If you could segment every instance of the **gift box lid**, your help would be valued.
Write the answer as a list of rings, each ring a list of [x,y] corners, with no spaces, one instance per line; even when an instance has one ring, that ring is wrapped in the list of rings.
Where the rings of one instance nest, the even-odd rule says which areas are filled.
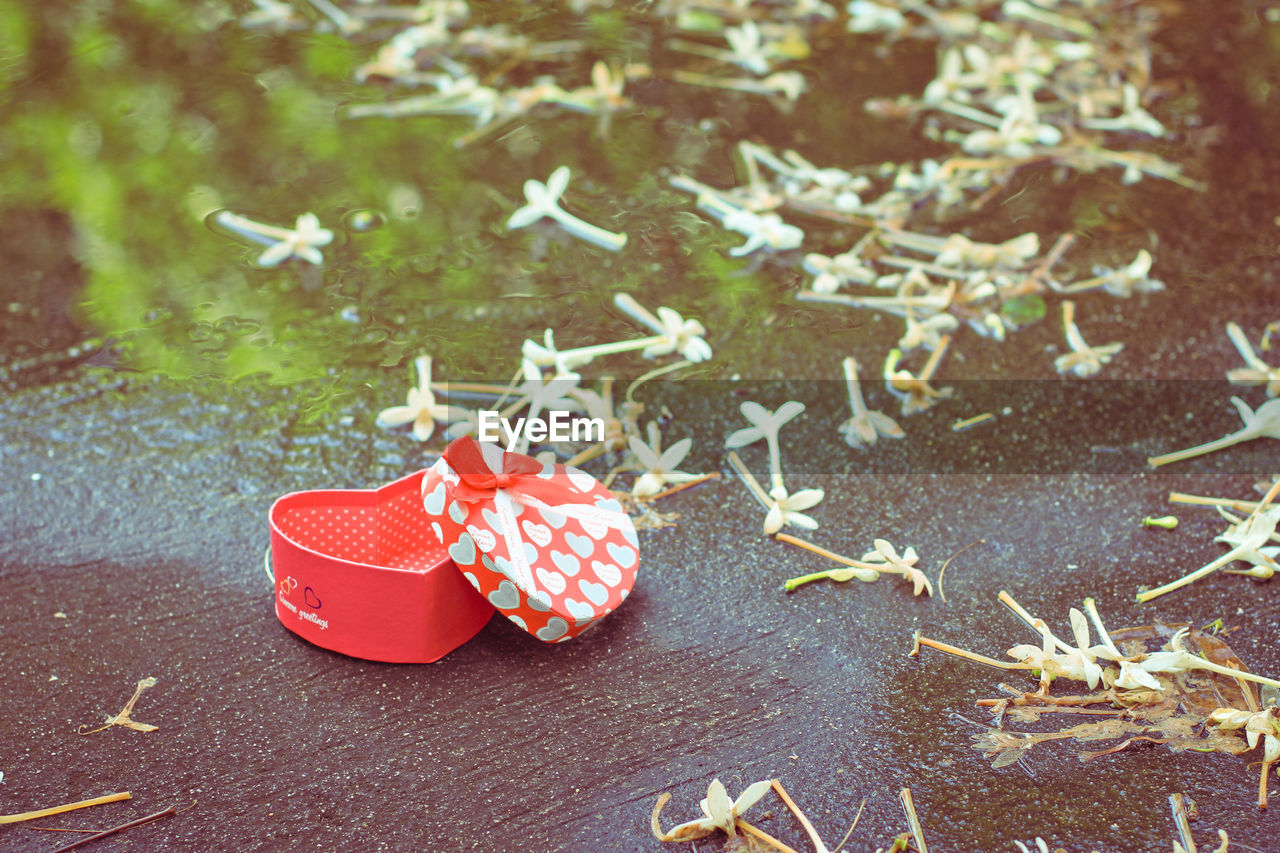
[[[434,662],[475,635],[493,615],[493,607],[465,581],[452,564],[445,549],[430,532],[420,496],[423,470],[373,490],[327,490],[294,492],[278,498],[269,511],[276,614],[285,627],[316,645],[354,657],[387,662]]]
[[[514,624],[545,642],[561,642],[577,635],[623,603],[634,586],[639,559],[638,539],[632,522],[614,496],[600,483],[584,471],[559,464],[545,464],[526,455],[504,451],[496,445],[465,437],[455,440],[422,479],[422,498],[432,529],[468,583]]]

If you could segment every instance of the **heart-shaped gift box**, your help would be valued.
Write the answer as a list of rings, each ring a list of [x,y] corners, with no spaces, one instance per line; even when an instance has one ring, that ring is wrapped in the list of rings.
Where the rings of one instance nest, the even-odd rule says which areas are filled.
[[[422,480],[422,498],[432,529],[468,583],[517,626],[547,642],[560,642],[577,635],[623,603],[635,583],[639,554],[635,527],[614,496],[588,473],[559,464],[545,464],[526,455],[503,451],[495,444],[464,437],[453,441]]]
[[[386,662],[434,662],[474,636],[493,615],[493,607],[465,581],[429,528],[431,520],[424,515],[421,494],[422,470],[374,490],[329,490],[294,492],[277,499],[269,511],[276,614],[285,627],[316,645],[355,657]]]

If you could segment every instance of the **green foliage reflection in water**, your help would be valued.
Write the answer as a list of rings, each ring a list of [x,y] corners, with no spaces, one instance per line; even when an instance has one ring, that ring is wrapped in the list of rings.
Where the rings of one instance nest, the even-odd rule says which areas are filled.
[[[687,198],[668,189],[655,167],[664,161],[694,168],[713,146],[694,122],[666,121],[656,107],[615,117],[607,140],[599,139],[592,116],[563,115],[516,125],[463,151],[453,147],[466,121],[431,118],[339,120],[336,109],[358,97],[352,73],[367,51],[335,36],[246,32],[222,3],[154,3],[0,4],[4,98],[0,130],[6,157],[0,199],[5,206],[67,211],[77,232],[75,252],[84,272],[83,319],[115,342],[129,366],[177,377],[263,375],[281,383],[329,375],[348,367],[396,364],[425,349],[449,370],[492,371],[494,353],[517,353],[520,338],[540,332],[545,307],[574,325],[573,339],[588,342],[624,324],[606,311],[583,312],[583,305],[607,306],[615,290],[714,295],[718,289],[758,292],[762,280],[720,254],[730,240],[687,212]],[[309,281],[301,264],[259,270],[252,262],[262,247],[241,246],[204,226],[203,217],[221,206],[286,227],[310,210],[335,234],[320,281]],[[544,177],[563,163],[576,175],[568,206],[583,217],[632,234],[632,245],[617,257],[568,241],[550,228],[508,234],[504,227],[527,177]],[[601,11],[573,29],[597,54],[626,60],[645,43],[626,14]],[[356,208],[381,211],[386,225],[369,233],[346,230],[343,217]],[[495,324],[512,339],[506,347],[485,344]]]

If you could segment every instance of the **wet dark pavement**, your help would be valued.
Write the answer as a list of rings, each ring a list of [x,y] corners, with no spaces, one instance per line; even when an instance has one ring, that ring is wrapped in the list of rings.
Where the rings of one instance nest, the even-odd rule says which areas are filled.
[[[897,791],[910,786],[931,851],[1011,850],[1038,835],[1070,851],[1168,851],[1174,832],[1166,797],[1181,791],[1199,804],[1195,835],[1203,846],[1227,829],[1234,849],[1280,850],[1280,815],[1256,809],[1257,756],[1174,754],[1151,743],[1081,764],[1076,743],[1045,744],[1022,765],[992,770],[956,714],[984,722],[974,703],[1016,677],[931,652],[909,659],[913,631],[993,656],[1036,637],[995,601],[1002,588],[1065,636],[1068,608],[1094,596],[1109,626],[1224,620],[1229,644],[1253,671],[1280,677],[1280,611],[1274,583],[1217,575],[1144,606],[1133,601],[1138,587],[1167,581],[1220,555],[1221,523],[1210,509],[1169,506],[1169,491],[1256,499],[1255,482],[1280,471],[1280,445],[1267,439],[1153,473],[1144,458],[1237,430],[1232,393],[1258,406],[1264,394],[1221,381],[1240,361],[1222,329],[1236,320],[1256,339],[1262,324],[1280,319],[1275,114],[1259,82],[1275,78],[1260,13],[1214,18],[1215,4],[1190,4],[1164,46],[1187,67],[1157,69],[1171,79],[1193,78],[1202,96],[1203,134],[1169,143],[1211,188],[1203,194],[1146,181],[1121,193],[1111,176],[1088,176],[1064,187],[1036,174],[1000,208],[1001,223],[966,223],[1004,238],[1011,222],[1050,236],[1073,228],[1073,204],[1122,199],[1066,260],[1125,256],[1153,240],[1167,291],[1126,300],[1080,297],[1088,340],[1126,345],[1100,380],[1061,380],[1051,366],[1064,347],[1056,313],[1000,344],[962,333],[939,375],[958,395],[933,413],[902,420],[907,440],[851,451],[835,433],[846,404],[833,378],[844,355],[880,356],[902,331],[895,320],[795,304],[789,284],[696,292],[677,255],[655,277],[662,296],[705,323],[718,356],[702,384],[650,383],[643,396],[654,413],[666,402],[676,417],[666,439],[695,436],[689,471],[721,471],[722,478],[663,500],[676,526],[641,532],[641,578],[626,605],[570,644],[544,646],[496,616],[474,639],[433,666],[381,665],[308,646],[277,622],[263,565],[270,502],[293,489],[374,487],[431,463],[432,451],[372,425],[376,411],[403,400],[407,361],[421,349],[452,348],[442,375],[473,380],[513,367],[520,340],[553,325],[593,342],[610,301],[597,280],[576,290],[582,268],[610,277],[613,262],[560,244],[513,283],[493,283],[473,302],[434,292],[435,269],[387,285],[387,305],[424,285],[407,329],[358,329],[319,354],[336,360],[329,382],[178,381],[135,372],[128,355],[64,353],[101,332],[79,314],[83,272],[67,262],[71,231],[65,216],[6,201],[3,253],[20,271],[1,286],[0,346],[0,815],[128,790],[133,800],[37,822],[43,826],[106,828],[175,805],[194,809],[95,844],[90,850],[392,850],[681,851],[652,839],[648,816],[660,792],[672,792],[663,825],[692,819],[713,777],[734,793],[760,779],[778,777],[832,847],[867,802],[848,849],[873,851],[906,830]],[[758,533],[762,514],[725,463],[722,447],[744,398],[776,404],[795,395],[811,409],[783,432],[789,485],[826,488],[811,541],[856,557],[878,537],[916,548],[931,579],[947,556],[982,538],[947,568],[941,599],[914,599],[905,583],[817,583],[786,594],[783,580],[830,565]],[[770,796],[746,817],[797,850],[812,849],[795,820]],[[116,713],[142,677],[158,678],[132,715],[159,730],[75,733]],[[0,850],[52,850],[66,839],[21,825],[0,827]],[[298,325],[334,314],[349,294],[317,293]],[[1142,516],[1175,513],[1183,522],[1174,532],[1141,527]],[[952,421],[991,410],[995,423],[953,434]],[[869,404],[897,415],[897,404],[876,385]],[[753,446],[742,455],[759,475],[765,455]],[[523,161],[501,177],[517,188]],[[297,293],[276,299],[287,314]]]
[[[308,646],[277,623],[262,566],[267,508],[277,493],[306,487],[371,487],[398,475],[407,439],[375,430],[361,400],[352,402],[353,424],[302,425],[260,414],[288,412],[288,392],[157,382],[94,374],[12,395],[5,401],[0,561],[4,811],[13,812],[128,789],[134,800],[45,821],[44,825],[103,827],[194,800],[196,809],[100,844],[101,849],[296,849],[657,850],[647,822],[658,793],[672,791],[666,824],[691,818],[712,777],[735,792],[758,779],[778,777],[833,846],[867,798],[851,849],[882,847],[905,828],[897,789],[911,787],[932,850],[1002,850],[1038,835],[1069,850],[1165,850],[1172,835],[1166,797],[1183,791],[1200,805],[1199,836],[1224,827],[1235,841],[1270,850],[1280,819],[1255,807],[1257,768],[1238,756],[1180,754],[1149,745],[1082,765],[1067,745],[1049,744],[1020,766],[991,770],[954,714],[983,719],[973,700],[997,694],[1003,674],[933,653],[907,658],[913,630],[994,656],[1035,637],[994,601],[1001,588],[1064,632],[1067,608],[1092,594],[1111,626],[1223,618],[1231,645],[1254,672],[1278,673],[1277,608],[1271,586],[1219,575],[1142,607],[1132,600],[1138,586],[1169,579],[1218,555],[1218,522],[1210,509],[1166,506],[1168,490],[1243,497],[1277,458],[1265,442],[1154,474],[1140,468],[1141,455],[1217,434],[1211,417],[1196,417],[1163,441],[1138,431],[1112,472],[1038,474],[1020,462],[969,473],[812,474],[803,483],[828,490],[811,540],[856,556],[877,537],[916,547],[931,578],[944,558],[975,539],[987,540],[956,558],[943,580],[948,601],[912,598],[905,583],[813,584],[785,594],[783,579],[827,567],[816,557],[759,535],[760,513],[732,474],[663,501],[680,517],[675,527],[641,532],[642,571],[634,596],[616,613],[570,644],[546,647],[496,617],[477,637],[433,666],[380,665]],[[707,396],[696,418],[703,461],[717,457],[713,436],[735,429],[737,395]],[[133,718],[160,727],[150,734],[115,728],[81,738],[75,730],[116,712],[145,675],[160,681],[139,699]],[[812,446],[854,464],[870,457],[840,444],[832,425],[805,415],[789,448]],[[798,849],[808,849],[801,830],[776,800],[749,813],[757,825]],[[52,849],[44,834],[19,825],[0,833],[2,849]],[[1176,532],[1142,528],[1141,517],[1173,511],[1184,520]],[[907,430],[942,435],[950,415],[907,420]],[[1056,437],[1041,454],[1089,453]],[[1020,383],[1025,400],[1059,383]],[[1105,424],[1114,415],[1095,394],[1092,415]],[[911,440],[871,452],[907,456]],[[1221,402],[1223,385],[1191,383]]]

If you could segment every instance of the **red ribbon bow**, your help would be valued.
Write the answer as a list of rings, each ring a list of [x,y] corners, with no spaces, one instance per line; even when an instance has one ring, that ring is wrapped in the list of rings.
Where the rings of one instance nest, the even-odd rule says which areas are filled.
[[[460,482],[453,490],[454,499],[470,503],[492,498],[497,490],[515,488],[525,494],[549,491],[540,487],[551,485],[537,475],[543,471],[543,464],[530,456],[509,452],[503,454],[503,471],[495,474],[484,459],[479,442],[468,435],[453,441],[442,454],[449,465],[459,476]],[[557,496],[553,492],[546,496],[553,499]]]

